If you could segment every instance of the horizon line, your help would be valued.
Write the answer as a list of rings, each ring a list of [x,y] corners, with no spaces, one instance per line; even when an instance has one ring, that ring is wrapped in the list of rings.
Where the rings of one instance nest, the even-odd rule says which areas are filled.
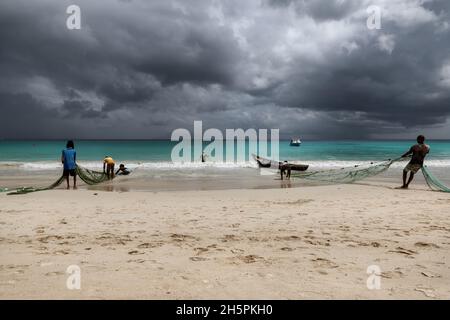
[[[0,138],[0,142],[11,141],[66,141],[70,140],[79,141],[164,141],[179,142],[183,140],[177,140],[153,138],[139,138],[115,139],[83,138],[45,138],[41,139],[21,138]],[[414,138],[402,138],[390,139],[386,138],[378,139],[374,138],[364,139],[352,138],[332,139],[328,139],[301,139],[302,142],[311,141],[406,141],[417,140]],[[450,139],[442,138],[437,138],[433,139],[427,139],[424,141],[450,141]],[[284,139],[279,139],[279,141],[290,141],[292,138],[282,138]],[[206,142],[212,142],[216,140],[201,140],[201,141]],[[200,141],[199,139],[191,139],[194,141]],[[230,141],[232,140],[223,139],[223,141]],[[237,141],[243,141],[241,138]],[[249,139],[245,139],[246,141]]]

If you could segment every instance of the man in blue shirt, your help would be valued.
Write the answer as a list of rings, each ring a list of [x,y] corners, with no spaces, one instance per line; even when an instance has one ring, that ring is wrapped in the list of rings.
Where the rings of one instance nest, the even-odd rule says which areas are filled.
[[[76,189],[76,156],[76,152],[74,148],[74,143],[72,140],[68,141],[66,145],[66,149],[62,151],[61,161],[62,161],[64,168],[63,172],[63,176],[66,177],[67,187],[67,189],[70,189],[69,182],[69,175],[74,177],[73,178],[73,189]]]

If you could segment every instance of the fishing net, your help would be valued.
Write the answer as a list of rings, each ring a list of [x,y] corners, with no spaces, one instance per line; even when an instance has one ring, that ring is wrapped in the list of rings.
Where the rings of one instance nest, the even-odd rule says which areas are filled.
[[[92,170],[78,166],[77,165],[76,172],[80,179],[89,185],[93,185],[107,181],[109,179],[108,175],[102,172]]]
[[[61,184],[64,180],[64,176],[61,176],[59,179],[49,186],[40,188],[36,187],[22,187],[18,188],[13,191],[8,193],[7,195],[14,195],[23,194],[40,191],[49,190],[55,188]]]
[[[405,158],[399,158],[392,160],[388,160],[377,163],[372,163],[368,165],[356,165],[352,167],[344,167],[344,168],[304,172],[291,174],[293,177],[331,183],[352,183],[370,177],[377,175],[387,170],[395,162],[403,160]],[[435,177],[431,173],[426,166],[422,166],[422,172],[426,182],[431,190],[446,192],[450,192],[450,188],[445,185]]]
[[[76,169],[76,173],[80,178],[84,182],[89,185],[92,185],[104,182],[110,179],[109,178],[108,175],[102,172],[96,171],[81,167],[77,165]],[[0,189],[6,191],[12,191],[6,195],[16,195],[53,189],[57,187],[66,179],[62,176],[52,184],[50,186],[38,188],[39,187],[22,187],[18,188],[13,191],[9,190],[8,188],[4,188]]]
[[[436,191],[449,192],[450,194],[450,188],[446,186],[435,177],[432,174],[428,169],[426,165],[422,167],[422,172],[425,178],[426,183],[427,183],[430,188],[431,189]]]
[[[313,171],[309,171],[291,174],[293,177],[325,182],[334,183],[350,183],[364,179],[370,177],[377,175],[387,170],[393,163],[401,160],[401,157],[396,159],[392,160],[391,159],[376,163],[371,163],[367,165],[356,165],[352,167],[346,167],[334,169]]]

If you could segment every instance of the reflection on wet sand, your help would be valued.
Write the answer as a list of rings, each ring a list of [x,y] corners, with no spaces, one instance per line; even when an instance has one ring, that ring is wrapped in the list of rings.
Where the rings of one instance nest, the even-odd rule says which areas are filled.
[[[291,180],[280,180],[280,187],[283,188],[291,188],[292,186]]]
[[[126,185],[122,185],[106,184],[98,184],[100,185],[90,186],[86,189],[90,190],[94,190],[114,192],[127,192],[131,191],[131,187]]]

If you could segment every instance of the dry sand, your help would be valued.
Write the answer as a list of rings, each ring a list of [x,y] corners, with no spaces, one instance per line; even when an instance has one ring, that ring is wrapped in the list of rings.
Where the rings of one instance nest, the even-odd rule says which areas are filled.
[[[170,192],[112,192],[85,190],[70,191],[56,190],[17,196],[0,195],[0,298],[107,299],[111,298],[200,299],[311,299],[378,299],[383,298],[450,299],[450,194],[420,190],[397,190],[388,185],[336,185],[285,189]],[[69,290],[66,286],[68,265],[79,265],[81,272],[81,290]],[[367,289],[367,267],[376,264],[381,270],[381,289]]]

